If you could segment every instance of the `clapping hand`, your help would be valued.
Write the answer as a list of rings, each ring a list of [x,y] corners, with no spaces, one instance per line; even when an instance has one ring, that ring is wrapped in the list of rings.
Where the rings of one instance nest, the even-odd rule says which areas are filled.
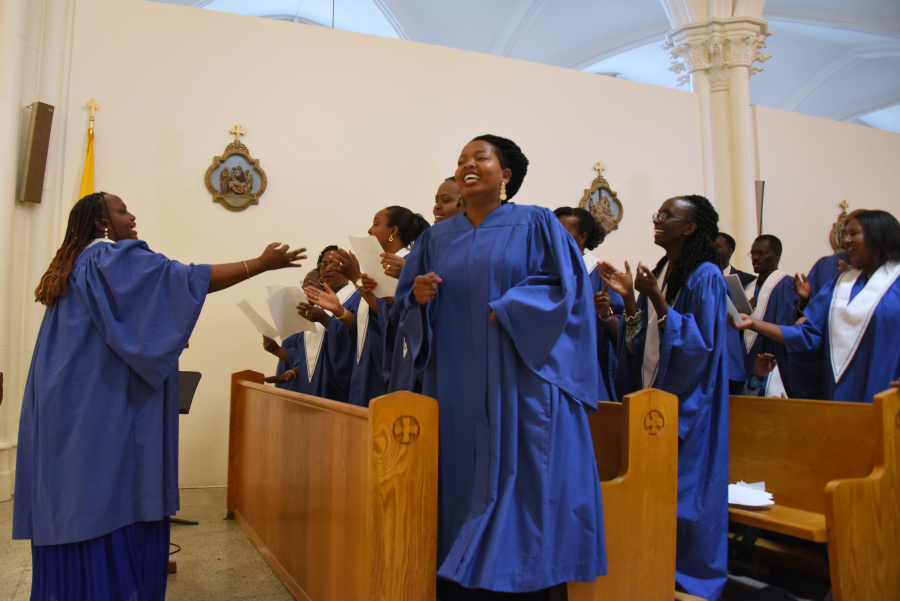
[[[653,273],[651,269],[639,263],[634,281],[634,289],[640,293],[642,293],[648,298],[655,293],[661,294],[656,277]]]
[[[312,322],[317,322],[326,325],[330,318],[323,308],[310,304],[301,302],[297,306],[298,314],[302,316],[306,319]]]
[[[757,379],[761,380],[770,374],[775,369],[777,362],[772,354],[762,353],[755,359],[754,374]]]
[[[405,264],[405,259],[391,253],[382,253],[381,255],[382,264],[384,268],[384,273],[394,278],[399,279],[400,275]]]
[[[306,286],[302,289],[311,303],[329,311],[333,314],[342,314],[341,308],[342,306],[339,300],[328,284],[324,284],[321,290],[310,286]]]
[[[339,256],[339,271],[351,282],[356,282],[361,276],[361,268],[358,259],[351,251],[347,251],[343,249],[336,251]]]
[[[595,309],[601,318],[608,318],[612,316],[611,303],[608,292],[609,284],[605,283],[603,288],[593,295]]]
[[[433,271],[426,275],[417,276],[414,281],[413,289],[413,293],[417,302],[422,305],[426,304],[435,298],[438,287],[442,282],[441,278],[437,277]]]
[[[611,289],[624,297],[633,295],[634,285],[629,263],[625,260],[625,272],[619,271],[610,264],[605,261],[601,261],[598,265],[599,273],[600,277],[607,285]]]
[[[796,273],[793,279],[794,283],[794,289],[797,295],[801,300],[803,302],[808,302],[811,295],[811,285],[806,275],[801,273]]]

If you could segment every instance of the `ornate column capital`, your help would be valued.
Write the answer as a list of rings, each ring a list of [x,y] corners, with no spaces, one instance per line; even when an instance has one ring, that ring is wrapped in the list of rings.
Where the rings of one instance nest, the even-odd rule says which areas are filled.
[[[732,19],[710,19],[701,23],[693,23],[670,31],[662,48],[668,50],[673,61],[669,70],[680,75],[677,85],[682,86],[690,80],[690,73],[700,70],[708,71],[712,91],[728,90],[728,72],[731,67],[748,67],[751,75],[763,70],[752,65],[756,62],[764,62],[771,57],[760,50],[766,47],[766,38],[773,33],[768,27],[766,21],[754,18],[734,18]]]

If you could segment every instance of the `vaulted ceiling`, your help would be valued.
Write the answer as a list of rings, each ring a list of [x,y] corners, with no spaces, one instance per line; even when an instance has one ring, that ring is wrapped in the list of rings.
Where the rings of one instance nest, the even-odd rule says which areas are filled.
[[[660,48],[670,27],[661,0],[393,0],[152,0],[166,3],[353,31],[493,54],[675,88],[677,76],[670,71],[668,53]],[[763,16],[775,34],[768,38],[767,53],[773,56],[750,82],[752,103],[894,131],[900,133],[900,0],[766,0]]]

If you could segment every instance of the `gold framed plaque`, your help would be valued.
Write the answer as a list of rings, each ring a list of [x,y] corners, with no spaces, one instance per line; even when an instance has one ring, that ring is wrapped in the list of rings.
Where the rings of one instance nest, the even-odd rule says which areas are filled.
[[[585,190],[578,206],[589,211],[597,223],[607,234],[617,229],[624,215],[624,208],[615,191],[612,190],[608,182],[603,176],[604,166],[602,162],[598,162],[593,168],[599,173],[593,181],[590,188]]]
[[[835,253],[841,250],[841,245],[840,240],[842,230],[847,221],[849,204],[845,199],[839,206],[843,209],[842,210],[833,226],[829,236],[829,243]]]
[[[264,193],[267,186],[267,178],[257,159],[252,158],[247,147],[240,141],[240,137],[246,133],[239,123],[229,131],[235,136],[235,140],[226,147],[222,155],[214,157],[213,162],[206,171],[205,182],[207,189],[213,196],[213,201],[221,204],[227,209],[233,211],[241,211],[252,205],[258,204],[260,196]]]

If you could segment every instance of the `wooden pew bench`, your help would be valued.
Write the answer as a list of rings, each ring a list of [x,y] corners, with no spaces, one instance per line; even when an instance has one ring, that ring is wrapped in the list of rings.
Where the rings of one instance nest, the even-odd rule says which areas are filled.
[[[729,514],[733,522],[827,544],[830,575],[834,601],[886,601],[900,599],[900,417],[900,397],[895,389],[876,396],[873,404],[732,396],[730,407],[730,481],[766,482],[766,490],[773,493],[775,505],[757,510],[730,507]]]
[[[232,375],[227,502],[227,508],[287,588],[300,601],[435,601],[436,581],[438,406],[433,399],[404,391],[373,400],[368,409],[264,386],[262,374],[246,371]]]

